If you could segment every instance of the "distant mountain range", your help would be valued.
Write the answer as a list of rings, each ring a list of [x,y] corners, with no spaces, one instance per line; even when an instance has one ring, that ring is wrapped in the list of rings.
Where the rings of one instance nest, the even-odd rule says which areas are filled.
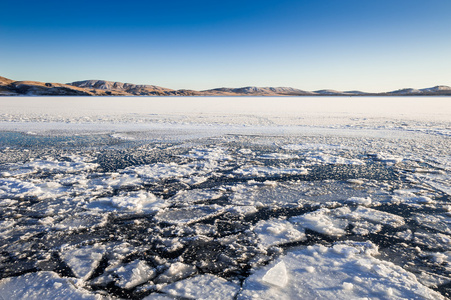
[[[46,83],[34,81],[15,81],[4,77],[0,77],[0,96],[425,96],[446,95],[451,96],[451,87],[447,86],[437,86],[429,88],[419,89],[415,89],[407,88],[394,91],[379,93],[368,93],[360,91],[342,91],[328,90],[308,91],[287,87],[253,87],[253,86],[237,88],[219,88],[201,91],[189,90],[175,90],[152,85],[139,85],[127,83],[115,82],[100,80],[91,80],[79,81],[65,84],[57,83]]]

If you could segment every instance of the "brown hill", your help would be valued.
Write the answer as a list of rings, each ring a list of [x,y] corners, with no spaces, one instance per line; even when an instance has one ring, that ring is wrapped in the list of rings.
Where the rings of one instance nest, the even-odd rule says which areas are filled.
[[[237,88],[219,88],[201,91],[189,90],[175,90],[153,85],[140,85],[127,83],[99,80],[91,80],[79,81],[66,84],[58,83],[46,83],[34,81],[16,81],[0,76],[0,96],[13,96],[17,95],[32,96],[361,96],[365,95],[380,96],[389,96],[393,95],[400,96],[427,96],[444,95],[451,96],[451,88],[447,86],[438,86],[430,88],[420,89],[403,89],[391,92],[379,93],[367,93],[359,91],[350,91],[320,90],[312,92],[288,87],[256,87],[252,86]]]

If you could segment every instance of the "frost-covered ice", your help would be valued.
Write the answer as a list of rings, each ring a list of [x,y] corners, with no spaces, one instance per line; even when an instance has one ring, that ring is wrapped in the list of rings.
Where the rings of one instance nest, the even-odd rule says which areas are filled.
[[[71,269],[77,277],[87,280],[92,274],[96,267],[97,268],[102,257],[105,251],[105,246],[96,244],[96,245],[83,247],[78,249],[68,250],[63,250],[61,256],[66,263]]]
[[[349,210],[342,211],[342,209],[330,210],[325,208],[317,211],[294,217],[291,218],[290,221],[303,227],[326,235],[335,236],[341,236],[346,233],[345,228],[347,227],[348,223],[347,219],[339,217],[349,212]]]
[[[76,99],[77,110],[71,109],[74,99],[46,98],[5,98],[0,99],[0,286],[0,298],[17,299],[100,299],[104,298],[139,299],[353,299],[438,299],[451,297],[451,170],[450,99],[446,98],[286,98],[151,98],[127,99],[127,108],[120,104],[123,98]],[[107,99],[109,104],[94,108]]]
[[[176,296],[191,299],[206,299],[204,300],[216,299],[221,300],[234,299],[239,289],[239,284],[229,282],[219,277],[208,274],[203,275],[200,275],[174,283],[165,287],[163,291],[172,296]]]
[[[136,192],[129,192],[125,193],[115,196],[102,198],[98,198],[90,203],[87,207],[92,209],[96,209],[102,211],[122,210],[125,211],[141,212],[145,211],[146,212],[158,211],[160,208],[164,208],[166,206],[163,200],[157,198],[154,194],[147,192],[141,191]]]
[[[101,295],[96,295],[83,288],[81,281],[73,278],[62,278],[54,272],[45,272],[28,273],[22,276],[5,278],[0,281],[0,294],[2,299],[101,299]]]
[[[268,270],[262,278],[262,280],[264,283],[279,287],[279,288],[283,288],[287,285],[288,281],[289,280],[287,270],[284,261],[282,260],[274,266]]]
[[[274,262],[265,267],[256,269],[251,276],[247,278],[243,286],[243,291],[238,295],[238,299],[296,299],[300,296],[306,299],[359,299],[363,298],[378,299],[444,299],[443,296],[419,283],[415,275],[392,263],[380,260],[374,257],[377,252],[377,248],[373,243],[364,243],[344,244],[338,243],[329,248],[321,245],[310,246],[301,250],[291,250],[281,257],[279,262]]]
[[[257,235],[260,241],[260,244],[265,247],[291,242],[301,241],[305,239],[305,234],[301,228],[297,229],[294,225],[285,220],[271,219],[269,220],[263,220],[258,222],[253,230]]]

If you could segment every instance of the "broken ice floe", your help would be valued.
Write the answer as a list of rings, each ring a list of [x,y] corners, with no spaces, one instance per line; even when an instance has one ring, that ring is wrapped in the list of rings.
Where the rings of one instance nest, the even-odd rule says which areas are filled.
[[[289,221],[322,234],[333,236],[341,236],[346,234],[346,229],[349,224],[353,225],[355,234],[365,235],[369,233],[375,233],[380,231],[383,224],[395,228],[399,227],[405,224],[404,219],[400,216],[366,207],[359,206],[354,209],[343,207],[332,209],[323,208],[319,210],[299,216],[291,217]]]
[[[234,174],[249,177],[275,176],[276,175],[304,175],[308,174],[308,170],[304,168],[282,168],[267,166],[269,167],[257,166],[245,166],[238,169],[233,172]]]
[[[197,268],[194,266],[185,264],[180,262],[176,262],[176,263],[171,264],[169,268],[162,274],[158,276],[159,277],[154,280],[154,282],[158,284],[169,283],[183,279],[193,275],[193,274],[197,273]]]
[[[298,184],[280,184],[282,183],[271,181],[273,182],[265,182],[261,183],[255,182],[249,182],[246,184],[242,184],[231,187],[232,193],[229,197],[230,203],[234,205],[263,207],[274,206],[280,207],[289,206],[301,206],[306,202],[303,198],[302,192],[308,190],[308,187]]]
[[[188,208],[184,208],[166,209],[159,211],[155,216],[155,221],[181,225],[186,224],[197,222],[201,220],[215,216],[224,212],[225,211],[223,207],[218,205],[200,205],[196,206],[192,206]]]
[[[142,179],[152,182],[167,179],[177,179],[185,177],[191,176],[197,172],[198,170],[195,165],[187,164],[181,165],[174,163],[158,163],[158,164],[138,166],[136,167],[129,167],[124,170],[125,173],[138,175]]]
[[[307,160],[307,165],[316,164],[329,164],[333,165],[337,164],[342,165],[362,165],[366,164],[361,160],[357,159],[350,159],[338,156],[314,153],[315,154],[310,154],[305,157],[306,162]]]
[[[335,210],[325,209],[321,209],[314,212],[308,213],[303,215],[290,218],[290,221],[303,227],[326,235],[337,236],[341,236],[346,234],[345,228],[346,228],[349,222],[345,219],[339,217],[345,214],[349,214],[350,210],[345,208],[345,209],[340,208]]]
[[[198,203],[208,203],[209,201],[213,201],[218,199],[222,197],[224,193],[222,190],[195,189],[193,190],[184,190],[180,191],[175,195],[166,201],[172,204],[179,206],[189,206]]]
[[[95,269],[98,265],[105,251],[105,246],[97,244],[92,246],[86,246],[81,248],[70,250],[64,250],[61,254],[62,258],[71,269],[76,276],[80,278],[85,280],[89,278],[92,274]]]
[[[152,268],[147,265],[144,261],[136,260],[127,264],[126,264],[108,268],[107,271],[109,281],[114,281],[117,286],[125,289],[129,289],[148,281],[156,276],[156,271]]]
[[[87,208],[92,209],[103,211],[121,211],[142,212],[154,212],[167,206],[164,200],[158,198],[153,194],[149,192],[139,191],[134,192],[128,192],[122,193],[116,196],[111,197],[99,198],[91,202],[87,206]]]
[[[326,247],[319,245],[310,246],[305,249],[289,251],[277,261],[271,263],[267,266],[254,270],[252,275],[245,280],[242,290],[236,299],[297,299],[300,295],[307,299],[347,299],[367,297],[383,299],[415,299],[419,298],[430,299],[445,299],[439,293],[424,286],[416,280],[415,275],[392,263],[380,260],[374,257],[377,252],[377,247],[369,242],[364,243],[338,243],[331,247]]]
[[[213,299],[221,300],[224,299],[234,299],[239,289],[239,284],[229,282],[222,278],[209,274],[203,274],[171,284],[163,288],[164,292],[172,296],[190,299],[208,300]]]
[[[189,154],[183,155],[183,157],[192,158],[192,159],[201,160],[221,161],[225,161],[232,160],[232,157],[228,154],[226,149],[218,148],[209,148],[205,149],[194,149],[189,152]]]
[[[83,288],[83,281],[78,279],[62,277],[62,278],[54,272],[46,271],[40,271],[42,272],[30,273],[16,277],[5,278],[0,281],[0,287],[1,297],[5,299],[100,299],[101,295],[96,295]]]
[[[271,219],[264,221],[265,220],[260,221],[254,226],[253,230],[257,235],[259,239],[259,243],[264,247],[272,246],[290,242],[294,242],[304,240],[305,238],[304,229],[295,227],[297,226],[285,220]]]
[[[306,296],[349,298],[372,296],[376,298],[407,298],[422,294],[424,298],[438,298],[423,285],[436,288],[444,295],[450,295],[447,286],[451,280],[448,251],[451,244],[451,207],[449,203],[449,160],[435,154],[448,152],[445,140],[433,146],[444,145],[439,152],[430,147],[427,153],[414,153],[418,140],[350,139],[319,137],[261,137],[257,143],[255,138],[232,136],[214,140],[203,139],[183,144],[140,144],[139,148],[122,149],[120,144],[107,150],[109,160],[105,162],[104,153],[86,150],[86,155],[62,155],[60,149],[42,149],[47,155],[27,153],[27,158],[19,162],[16,151],[0,151],[0,159],[11,159],[0,165],[0,237],[6,241],[0,247],[1,284],[22,284],[32,273],[41,279],[35,295],[52,295],[46,280],[68,288],[74,283],[80,295],[156,299],[212,299],[217,295],[221,298],[284,298],[306,289]],[[374,256],[378,247],[351,242],[365,239],[380,244],[380,256]],[[389,260],[405,269],[400,271],[383,260]],[[45,278],[43,270],[58,272]],[[372,287],[363,286],[367,276]],[[419,284],[408,271],[415,273]],[[240,282],[245,282],[240,292]]]
[[[282,160],[293,159],[297,159],[300,157],[297,155],[288,154],[280,153],[272,153],[268,154],[261,155],[257,158],[263,159],[274,160]]]

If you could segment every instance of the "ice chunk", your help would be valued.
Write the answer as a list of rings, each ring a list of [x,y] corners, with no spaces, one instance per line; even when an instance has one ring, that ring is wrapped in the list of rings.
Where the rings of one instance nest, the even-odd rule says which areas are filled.
[[[348,179],[347,182],[353,184],[358,185],[362,185],[366,182],[362,179]]]
[[[1,193],[2,198],[7,198],[5,197],[14,198],[37,197],[42,194],[42,189],[35,184],[31,182],[23,181],[19,179],[13,178],[7,178],[3,179],[0,179],[0,191],[4,191],[3,196]]]
[[[11,277],[0,280],[0,298],[13,300],[14,299],[93,299],[99,299],[100,296],[87,291],[82,288],[82,281],[72,278],[61,278],[57,273],[46,271],[40,271],[42,272],[30,273],[17,277]]]
[[[362,197],[352,197],[348,199],[347,198],[347,202],[349,202],[365,206],[370,206],[372,203],[372,199],[369,197],[364,198]]]
[[[105,251],[105,246],[98,244],[92,246],[88,246],[63,252],[61,255],[62,258],[71,269],[76,276],[85,280],[89,278],[95,269],[99,264]]]
[[[449,216],[438,214],[434,215],[426,214],[419,214],[417,213],[412,215],[412,219],[416,221],[419,225],[439,231],[443,233],[450,234],[451,234],[451,216]]]
[[[212,161],[219,160],[217,161],[226,160],[224,161],[232,160],[231,156],[227,154],[227,149],[221,148],[208,148],[204,149],[194,149],[189,152],[189,154],[183,156],[186,157],[191,158],[199,160],[214,160]]]
[[[449,180],[449,175],[447,174],[445,175],[438,175],[418,176],[419,177],[421,181],[425,182],[434,188],[448,195],[449,196],[451,196],[451,186]]]
[[[138,176],[134,174],[134,175],[125,174],[117,173],[110,173],[102,179],[101,184],[107,187],[111,187],[117,189],[128,187],[133,187],[138,186],[142,184],[142,179]]]
[[[89,208],[92,209],[107,211],[120,211],[143,212],[153,212],[158,210],[167,206],[163,199],[159,199],[152,193],[141,190],[136,192],[129,192],[120,194],[117,196],[96,199],[86,206]]]
[[[300,156],[290,154],[278,153],[271,153],[269,154],[265,154],[258,157],[258,158],[262,159],[275,160],[279,160],[294,159],[298,159],[299,157]]]
[[[243,176],[265,176],[288,175],[304,175],[308,174],[308,170],[302,167],[300,168],[280,168],[268,166],[269,167],[257,166],[244,166],[232,172],[235,174]]]
[[[124,266],[120,266],[113,270],[113,274],[118,278],[116,285],[122,288],[129,289],[146,282],[156,276],[156,271],[152,268],[147,265],[144,261],[136,260]]]
[[[301,198],[301,193],[309,188],[301,184],[288,184],[276,182],[269,182],[272,184],[265,184],[253,182],[250,182],[245,185],[237,185],[232,188],[233,192],[229,197],[231,204],[242,206],[246,206],[246,205],[258,207],[264,207],[271,206],[269,207],[288,206],[297,206],[302,205],[306,201]]]
[[[172,296],[190,299],[207,300],[230,300],[234,299],[239,289],[239,285],[229,282],[222,278],[209,274],[204,274],[177,282],[164,287],[162,291]]]
[[[380,224],[375,224],[371,222],[363,221],[352,221],[354,222],[350,222],[355,226],[352,230],[353,233],[359,235],[367,235],[371,233],[377,233],[381,231],[384,225]]]
[[[163,294],[151,294],[151,295],[144,297],[143,300],[174,300],[174,298]]]
[[[415,194],[409,191],[401,190],[396,190],[393,195],[392,198],[391,202],[395,204],[399,204],[401,203],[406,205],[415,206],[420,208],[425,205],[429,205],[434,204],[437,202],[430,197],[424,195],[420,196],[418,196]]]
[[[282,288],[286,286],[288,282],[288,276],[286,267],[284,261],[280,261],[280,262],[266,272],[266,274],[262,277],[262,281],[269,284]]]
[[[62,219],[59,223],[54,226],[55,229],[62,230],[68,230],[88,228],[93,228],[106,225],[108,218],[108,214],[99,214],[94,211],[86,211],[88,212],[74,213],[66,218]]]
[[[341,145],[327,144],[322,144],[310,143],[308,144],[290,144],[282,146],[283,149],[288,150],[294,151],[307,150],[314,150],[312,149],[321,150],[336,150],[343,149],[347,148]]]
[[[403,157],[389,154],[388,153],[380,152],[382,153],[377,153],[375,158],[380,161],[385,163],[389,165],[393,165],[399,163],[403,161]]]
[[[359,206],[356,210],[349,215],[349,217],[358,220],[363,219],[379,224],[389,225],[395,228],[399,227],[405,224],[404,218],[400,216],[370,208],[364,207]]]
[[[249,215],[254,214],[258,212],[258,209],[254,206],[231,206],[227,211],[235,215],[240,215],[244,216],[245,215]]]
[[[0,223],[0,232],[9,228],[13,227],[17,222],[11,219],[7,219],[5,220],[1,220]]]
[[[192,206],[188,208],[172,209],[166,209],[159,212],[155,215],[155,220],[160,222],[164,222],[174,224],[189,224],[197,222],[204,219],[218,215],[224,212],[224,207],[217,205],[200,205],[196,206]]]
[[[362,165],[366,164],[362,161],[358,159],[350,159],[338,156],[321,153],[312,153],[307,155],[306,154],[305,160],[310,164],[315,164],[338,165],[336,164],[343,165]]]
[[[304,232],[301,228],[297,229],[293,224],[285,220],[271,219],[266,221],[264,220],[258,222],[255,226],[253,230],[257,235],[262,246],[267,247],[284,243],[304,240],[305,236]]]
[[[171,265],[166,271],[153,281],[158,284],[165,283],[172,283],[172,282],[180,280],[190,276],[196,273],[197,271],[196,267],[194,266],[185,264],[180,262],[175,262],[177,263],[171,264]]]
[[[279,267],[280,262],[273,262],[266,266],[253,270],[252,274],[245,281],[237,299],[297,299],[301,296],[304,299],[358,299],[362,298],[381,299],[440,299],[445,299],[442,295],[418,282],[415,275],[392,263],[378,259],[373,256],[377,254],[377,247],[370,242],[361,243],[355,242],[353,243],[337,243],[331,248],[320,245],[310,246],[301,250],[293,250],[286,253],[281,259],[284,263],[289,278],[282,288],[279,284],[284,282],[284,275],[271,275],[271,270]],[[306,266],[314,269],[314,272],[307,271]],[[284,274],[281,270],[274,273]],[[271,285],[266,281],[270,278]]]
[[[193,204],[201,202],[205,202],[218,199],[223,195],[223,191],[217,190],[204,190],[197,189],[193,190],[181,190],[175,195],[166,201],[179,205],[188,206]]]
[[[29,168],[35,171],[50,173],[75,173],[85,171],[91,171],[97,168],[99,165],[95,163],[84,162],[82,158],[75,160],[79,160],[74,162],[65,161],[60,161],[56,160],[52,161],[46,160],[37,160],[23,165],[23,168]],[[75,156],[72,157],[75,158]]]
[[[124,170],[125,173],[129,173],[136,174],[140,177],[152,181],[157,181],[170,178],[179,178],[191,176],[197,172],[197,170],[195,166],[188,164],[183,165],[179,165],[175,163],[157,163],[159,164],[146,165],[135,167],[129,167]]]
[[[289,221],[300,225],[311,230],[324,234],[334,236],[341,236],[346,234],[345,228],[347,227],[348,221],[344,219],[338,218],[345,213],[349,213],[351,211],[346,208],[342,209],[332,210],[324,208],[319,210],[299,216],[291,217]]]
[[[439,264],[443,264],[446,263],[446,264],[451,266],[451,251],[446,251],[448,252],[441,253],[439,252],[431,254],[432,257],[435,262]]]
[[[451,236],[440,233],[436,233],[420,232],[419,231],[414,233],[414,240],[413,238],[414,243],[432,248],[438,248],[449,249],[451,246]]]

